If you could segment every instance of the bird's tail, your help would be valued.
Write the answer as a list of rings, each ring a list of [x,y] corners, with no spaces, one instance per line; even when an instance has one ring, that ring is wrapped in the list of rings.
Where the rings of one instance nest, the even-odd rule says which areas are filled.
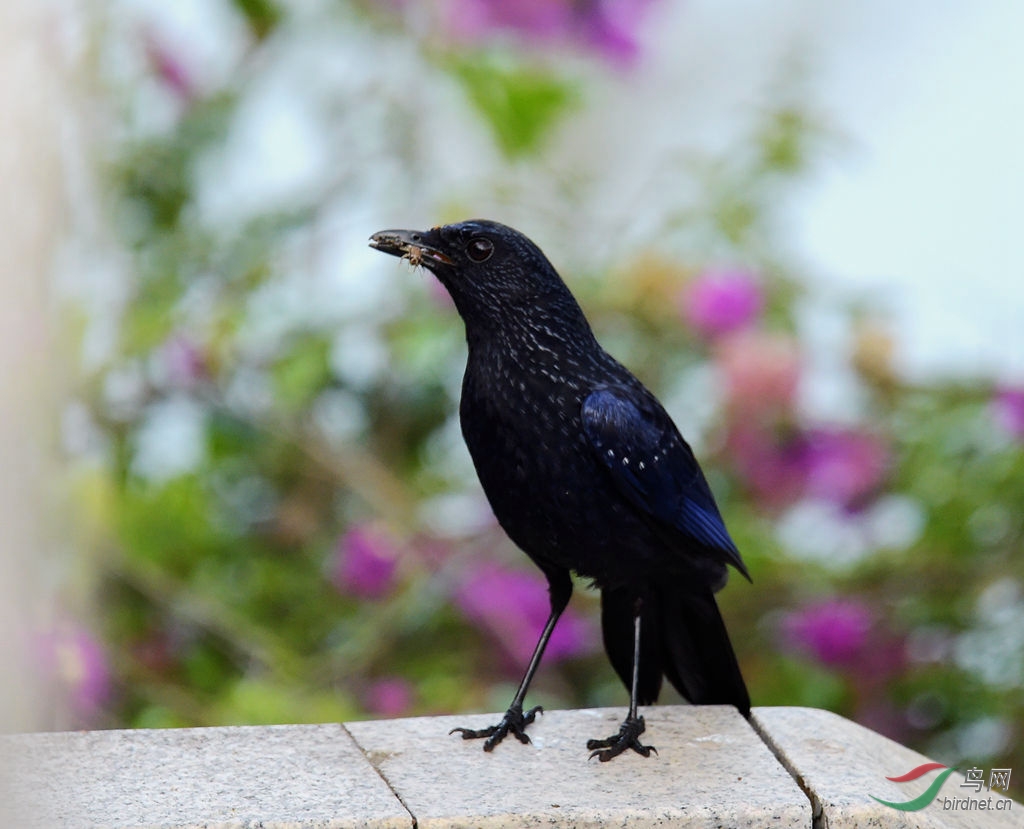
[[[657,588],[644,601],[641,611],[641,655],[638,701],[642,706],[657,700],[662,673],[686,699],[695,704],[732,704],[747,718],[750,713],[750,698],[713,592],[682,592],[666,586]],[[602,624],[606,649],[613,665],[627,687],[631,686],[632,672],[634,599],[618,591],[604,590],[602,596]]]
[[[732,704],[747,718],[750,713],[750,698],[723,620],[713,594],[709,591],[701,593],[684,593],[662,588],[657,592],[660,620],[660,635],[664,672],[674,687],[693,704]]]

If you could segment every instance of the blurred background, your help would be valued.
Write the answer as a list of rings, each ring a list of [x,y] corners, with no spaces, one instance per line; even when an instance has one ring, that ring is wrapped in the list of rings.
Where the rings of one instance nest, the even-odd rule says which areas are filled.
[[[1017,4],[668,0],[180,0],[47,0],[7,4],[0,14],[4,269],[0,281],[0,418],[4,657],[18,681],[4,688],[5,728],[111,728],[323,721],[505,709],[548,611],[544,579],[496,527],[461,440],[456,409],[465,354],[461,321],[433,277],[367,248],[371,232],[486,216],[519,227],[548,253],[586,309],[603,344],[658,393],[702,460],[755,584],[735,579],[719,596],[755,705],[812,705],[834,710],[948,764],[1020,769],[1011,786],[1019,799],[1024,768],[1024,255],[1016,235],[1024,209],[1022,61],[1010,35],[1024,20]],[[626,704],[626,694],[601,653],[596,594],[580,589],[552,641],[530,701],[553,708]]]

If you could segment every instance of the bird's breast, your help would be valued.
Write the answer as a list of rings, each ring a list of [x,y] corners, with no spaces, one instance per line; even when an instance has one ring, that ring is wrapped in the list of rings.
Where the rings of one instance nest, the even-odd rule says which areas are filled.
[[[621,539],[614,537],[612,530],[631,526],[630,508],[617,497],[609,498],[606,476],[587,440],[581,422],[582,402],[591,389],[577,380],[569,384],[543,373],[478,376],[467,370],[460,410],[463,433],[483,488],[498,521],[511,539],[538,563],[551,563],[599,580],[623,555]]]

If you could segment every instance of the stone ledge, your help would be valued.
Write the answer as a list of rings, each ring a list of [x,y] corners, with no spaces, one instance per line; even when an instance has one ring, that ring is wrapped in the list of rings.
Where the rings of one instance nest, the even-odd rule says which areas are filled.
[[[6,770],[0,810],[11,810],[3,826],[78,829],[144,827],[192,829],[218,827],[265,827],[269,829],[338,829],[360,826],[388,829],[413,826],[413,820],[340,724],[81,732],[17,735],[0,739]]]
[[[347,728],[394,791],[398,792],[422,829],[458,826],[495,827],[519,826],[628,827],[682,826],[687,827],[811,827],[811,809],[807,799],[743,717],[732,707],[661,706],[644,709],[647,728],[642,740],[656,747],[658,754],[646,759],[630,751],[607,763],[587,759],[586,740],[616,734],[626,709],[597,709],[546,712],[530,727],[531,745],[520,745],[510,737],[490,754],[482,751],[480,741],[464,741],[446,735],[453,726],[484,727],[497,721],[493,715],[481,715],[350,723]]]
[[[962,799],[973,791],[959,787],[964,780],[963,773],[951,775],[942,787],[938,799],[918,810],[904,812],[879,804],[871,796],[895,803],[904,803],[922,795],[936,779],[936,772],[906,783],[891,782],[887,778],[901,775],[929,761],[927,757],[829,711],[816,709],[775,707],[754,709],[753,725],[812,800],[818,825],[825,829],[856,829],[860,827],[890,827],[904,829],[998,829],[1024,826],[1024,807],[997,792],[981,791],[981,798],[990,798],[994,807],[1001,801],[1004,807],[968,812],[943,809],[942,797]]]
[[[605,764],[587,760],[586,739],[616,732],[623,708],[547,712],[531,726],[532,745],[520,745],[511,737],[491,754],[446,732],[456,725],[480,727],[497,721],[496,714],[315,725],[31,734],[0,737],[0,809],[4,826],[85,829],[255,827],[266,829],[340,829],[344,827],[664,826],[697,827],[937,827],[1024,827],[1023,807],[1009,800],[1003,810],[968,812],[943,810],[940,799],[915,812],[898,811],[872,800],[870,795],[900,803],[923,793],[935,775],[900,785],[886,780],[928,759],[830,712],[797,708],[756,708],[750,724],[729,707],[654,706],[643,710],[648,725],[644,739],[660,753],[647,759],[630,753]],[[944,788],[948,797],[965,795],[952,776]]]

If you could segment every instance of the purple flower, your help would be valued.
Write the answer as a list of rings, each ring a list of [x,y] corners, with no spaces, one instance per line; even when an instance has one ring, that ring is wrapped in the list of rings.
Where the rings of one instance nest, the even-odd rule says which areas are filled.
[[[732,428],[728,434],[726,446],[736,470],[750,488],[757,501],[766,506],[780,506],[790,503],[801,496],[805,488],[807,467],[805,447],[800,434],[788,434],[783,431],[754,424],[740,423]]]
[[[887,447],[877,436],[848,429],[816,429],[806,434],[807,493],[811,495],[824,498],[848,507],[854,507],[861,503],[880,486],[888,470],[890,459]]]
[[[826,665],[840,667],[849,667],[859,660],[863,653],[872,627],[872,614],[867,606],[857,601],[831,599],[788,613],[783,620],[781,630],[784,643],[796,650],[807,654]]]
[[[158,382],[167,387],[186,390],[192,388],[201,380],[208,376],[207,364],[204,354],[189,337],[181,335],[173,335],[163,342],[153,354],[152,365]]]
[[[102,648],[95,638],[85,629],[73,624],[61,624],[35,636],[36,659],[39,669],[45,681],[58,690],[81,722],[88,723],[97,715],[111,695],[111,676],[106,657]]]
[[[465,37],[475,39],[483,37],[493,30],[511,30],[524,35],[547,40],[562,34],[569,26],[571,14],[568,4],[559,0],[456,0],[449,4],[450,29]]]
[[[794,427],[776,429],[741,421],[730,430],[727,445],[737,469],[760,501],[773,505],[784,504],[803,496],[828,500],[850,510],[859,507],[881,486],[890,465],[890,456],[886,444],[876,436],[850,429],[813,428],[804,431]]]
[[[373,713],[388,717],[397,717],[407,713],[412,706],[414,698],[414,691],[407,681],[398,677],[389,677],[376,680],[367,689],[365,695],[365,703],[368,710]]]
[[[681,309],[686,322],[702,336],[711,339],[748,327],[759,318],[764,306],[764,296],[760,284],[752,274],[743,270],[708,270],[689,283],[684,289],[680,297]]]
[[[390,540],[381,530],[368,525],[355,525],[344,534],[337,545],[331,579],[335,587],[341,592],[368,599],[377,599],[386,595],[393,588],[397,563],[397,552]]]
[[[997,391],[992,404],[997,421],[1004,430],[1012,436],[1019,439],[1024,439],[1024,387],[1003,387]]]
[[[627,66],[635,62],[639,56],[638,27],[652,0],[591,0],[591,2],[577,3],[581,34],[584,44],[601,55],[610,62],[622,66]]]
[[[497,31],[513,32],[531,44],[541,43],[576,42],[615,63],[625,65],[635,60],[639,53],[638,34],[639,23],[652,0],[448,0],[446,31],[464,39],[479,40]]]
[[[181,102],[189,103],[196,97],[196,86],[189,70],[182,59],[180,50],[172,48],[165,39],[152,32],[148,32],[144,37],[145,52],[151,66],[160,80]]]
[[[550,612],[547,583],[541,576],[502,568],[497,565],[485,564],[473,571],[460,585],[455,596],[456,604],[469,620],[487,630],[501,645],[518,666],[526,665]],[[567,609],[563,614],[550,639],[545,654],[546,661],[557,661],[590,652],[596,639],[590,622]]]

